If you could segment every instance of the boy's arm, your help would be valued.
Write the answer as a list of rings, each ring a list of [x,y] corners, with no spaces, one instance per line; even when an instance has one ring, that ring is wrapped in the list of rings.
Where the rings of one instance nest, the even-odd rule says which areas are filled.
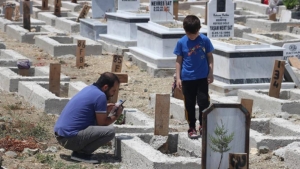
[[[209,72],[207,80],[208,80],[208,84],[213,83],[214,79],[213,74],[213,70],[214,62],[213,64],[214,60],[213,62],[213,56],[212,52],[208,53],[207,54],[209,68]]]
[[[182,85],[181,87],[182,84],[181,83],[181,77],[180,79],[181,75],[182,60],[182,56],[177,56],[176,63],[176,84],[179,89],[181,89]]]

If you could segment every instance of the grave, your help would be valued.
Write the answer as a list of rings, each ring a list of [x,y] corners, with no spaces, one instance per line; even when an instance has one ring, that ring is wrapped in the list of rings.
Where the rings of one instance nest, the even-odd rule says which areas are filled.
[[[175,63],[176,57],[173,52],[178,40],[185,35],[185,31],[182,27],[182,22],[173,20],[173,1],[165,1],[167,2],[165,10],[168,11],[164,11],[164,4],[157,0],[153,0],[150,4],[150,21],[147,23],[141,23],[137,24],[137,47],[129,47],[129,52],[124,53],[126,57],[131,59],[142,69],[147,70],[147,72],[153,76],[158,77],[173,76],[175,69]],[[200,33],[206,34],[207,30],[204,28],[200,28]]]
[[[237,8],[242,8],[243,10],[252,11],[253,11],[259,14],[265,15],[266,13],[266,11],[269,6],[264,4],[259,3],[250,1],[239,0],[235,0],[235,2],[237,6]],[[278,14],[280,15],[282,10],[284,10],[287,8],[283,5],[282,5],[280,6],[279,7],[279,11],[278,11],[279,13]]]
[[[81,23],[77,22],[76,23],[77,17],[57,17],[55,22],[56,22],[55,26],[56,28],[64,31],[68,33],[76,33],[80,32],[80,24]]]
[[[73,12],[61,12],[61,16],[59,17],[57,17],[57,16],[52,13],[54,12],[41,12],[43,13],[38,13],[38,19],[42,20],[42,21],[46,22],[47,25],[50,25],[55,27],[56,26],[56,22],[57,18],[72,17],[76,17],[76,19],[79,15],[79,13]]]
[[[297,21],[293,20],[292,22],[280,22],[263,19],[249,18],[246,21],[245,26],[249,27],[253,29],[258,29],[271,32],[272,31],[283,31],[287,30],[287,25],[298,24],[300,23],[297,19]]]
[[[99,19],[80,19],[80,35],[84,37],[88,38],[95,41],[99,40],[100,37],[98,36],[101,34],[106,34],[107,32],[107,26],[106,21]]]
[[[300,115],[299,109],[300,103],[300,93],[299,89],[290,89],[288,90],[281,90],[280,93],[279,98],[270,97],[268,94],[269,90],[239,90],[238,93],[238,97],[239,101],[242,98],[250,99],[254,100],[253,107],[253,111],[262,111],[266,112],[275,113],[279,111],[284,112],[286,112],[292,114],[296,114]]]
[[[114,13],[106,13],[107,25],[107,34],[101,34],[100,37],[101,42],[104,48],[107,52],[111,52],[113,53],[117,51],[123,53],[124,51],[128,51],[128,47],[135,46],[137,45],[137,28],[136,23],[145,23],[149,21],[149,12],[141,10],[139,10],[139,0],[133,1],[128,1],[118,0],[118,11]]]
[[[31,67],[29,70],[29,76],[23,76],[19,75],[19,71],[18,67],[0,67],[0,80],[1,78],[0,87],[4,90],[10,92],[17,92],[18,90],[18,83],[22,81],[49,81],[49,67]],[[70,78],[62,74],[61,77],[61,81],[70,81]]]
[[[35,44],[40,48],[51,55],[51,56],[55,57],[67,55],[76,56],[76,52],[77,40],[86,40],[86,48],[85,46],[86,51],[85,54],[86,56],[91,55],[101,55],[102,53],[102,48],[101,44],[98,43],[89,39],[83,37],[79,35],[73,35],[71,36],[36,36],[35,39]]]
[[[169,153],[165,154],[153,148],[150,144],[151,140],[154,136],[153,134],[127,134],[117,134],[115,141],[115,154],[122,162],[125,167],[133,169],[141,169],[139,168],[148,169],[163,169],[167,168],[178,169],[186,168],[193,169],[199,169],[201,166],[201,158],[198,157],[201,149],[201,141],[188,139],[186,133],[172,134],[174,133],[168,135],[168,147]],[[194,147],[192,152],[195,152],[198,156],[196,155],[191,156],[188,152],[190,149],[190,147]],[[197,147],[198,152],[195,151],[195,147]]]
[[[268,146],[271,151],[286,146],[291,143],[300,140],[298,128],[299,128],[299,125],[293,124],[292,122],[279,118],[255,118],[251,120],[250,139],[250,148],[258,148],[261,146]]]
[[[285,32],[271,32],[271,33],[253,34],[249,33],[245,33],[243,34],[243,38],[248,39],[255,41],[256,41],[273,45],[281,47],[286,43],[293,43],[300,42],[300,36]]]
[[[63,109],[70,99],[72,97],[87,85],[81,81],[77,82],[60,82],[60,94],[61,95],[57,96],[53,93],[49,91],[49,82],[25,82],[23,81],[19,83],[18,87],[19,89],[18,94],[23,97],[30,103],[38,109],[42,109],[45,113],[50,114],[57,114],[59,115]]]
[[[18,21],[11,21],[4,18],[0,18],[0,29],[4,32],[6,32],[7,25],[18,25],[23,26],[23,22],[22,18]],[[30,21],[31,26],[36,25],[46,25],[46,23],[44,21],[35,19],[33,18],[31,18]]]
[[[26,59],[28,59],[30,64],[31,65],[32,65],[32,61],[26,57],[13,50],[7,49],[0,49],[0,67],[13,67],[17,65],[17,62],[20,58],[21,60]]]
[[[26,43],[34,44],[35,42],[35,41],[34,37],[40,35],[51,35],[64,36],[67,34],[62,31],[57,29],[49,25],[43,25],[41,26],[37,25],[31,26],[31,32],[19,25],[8,25],[7,28],[7,32],[8,36],[19,41],[19,42]]]

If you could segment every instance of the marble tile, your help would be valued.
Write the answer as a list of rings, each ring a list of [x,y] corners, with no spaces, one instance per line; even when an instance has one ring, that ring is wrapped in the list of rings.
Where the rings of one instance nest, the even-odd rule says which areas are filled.
[[[127,11],[138,11],[140,7],[140,0],[118,0],[118,10]]]
[[[95,19],[103,18],[105,17],[105,13],[108,12],[115,12],[115,5],[114,1],[110,0],[92,0],[92,18]]]

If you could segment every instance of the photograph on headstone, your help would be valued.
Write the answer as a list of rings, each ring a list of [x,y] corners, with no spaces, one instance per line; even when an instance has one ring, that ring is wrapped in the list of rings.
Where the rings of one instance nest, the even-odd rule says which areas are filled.
[[[202,169],[206,169],[210,168],[217,169],[223,169],[228,168],[229,164],[229,153],[249,153],[249,137],[250,119],[250,115],[246,108],[245,108],[240,104],[212,104],[209,108],[204,111],[203,116],[203,126],[202,149]]]
[[[296,58],[300,59],[300,43],[298,42],[296,43],[285,43],[282,47],[284,48],[283,55],[283,60],[288,60],[289,57],[298,57]]]
[[[150,3],[150,21],[154,22],[158,22],[173,21],[173,0],[151,0]]]
[[[109,0],[92,0],[92,18],[95,19],[105,18],[105,13],[108,12],[115,12],[115,2],[111,0],[107,1]]]
[[[207,7],[208,5],[207,14],[208,12],[207,20],[208,34],[207,34],[209,38],[226,38],[233,37],[234,35],[234,3],[230,0],[209,0]]]
[[[140,0],[118,0],[118,12],[119,10],[122,11],[138,11],[140,7]]]

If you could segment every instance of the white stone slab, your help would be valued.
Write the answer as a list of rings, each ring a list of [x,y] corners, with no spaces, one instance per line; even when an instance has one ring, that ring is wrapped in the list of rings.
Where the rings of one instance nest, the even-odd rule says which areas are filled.
[[[108,12],[115,12],[115,6],[114,1],[110,0],[92,0],[92,18],[95,19],[103,18],[105,17],[105,13]]]
[[[300,42],[296,43],[285,43],[283,46],[284,49],[283,54],[283,59],[286,60],[290,57],[294,57],[294,56],[298,58],[299,60],[300,58]]]
[[[208,23],[208,36],[209,38],[230,37],[234,37],[234,3],[230,0],[223,1],[215,0],[210,0],[208,3],[208,17],[207,15]],[[217,1],[219,1],[219,4],[217,4]],[[222,3],[226,2],[225,3],[225,4]]]
[[[280,17],[279,22],[290,22],[291,20],[291,15],[292,15],[290,10],[282,10],[281,13]]]
[[[159,21],[173,21],[173,0],[151,0],[150,3],[150,20],[154,22]],[[165,5],[168,9],[168,11],[164,11],[164,9]]]
[[[118,0],[118,10],[127,11],[138,11],[140,6],[140,0]]]

